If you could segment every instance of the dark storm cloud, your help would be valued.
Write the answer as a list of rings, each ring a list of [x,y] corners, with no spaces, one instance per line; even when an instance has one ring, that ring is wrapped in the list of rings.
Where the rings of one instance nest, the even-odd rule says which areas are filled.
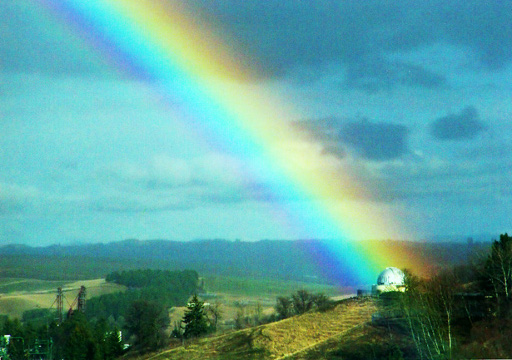
[[[376,58],[371,60],[348,64],[348,71],[345,83],[348,87],[363,89],[372,92],[398,84],[409,86],[417,86],[427,88],[436,88],[446,84],[446,79],[442,76],[421,67],[417,65],[398,62],[391,62]]]
[[[478,111],[473,107],[467,107],[457,114],[450,114],[433,121],[430,127],[430,130],[433,137],[439,140],[462,140],[473,139],[487,127],[480,121]]]
[[[385,60],[386,54],[417,49],[437,43],[447,43],[473,50],[482,65],[492,69],[503,67],[512,60],[512,2],[475,0],[397,1],[378,0],[361,2],[357,0],[342,1],[246,0],[192,0],[184,2],[196,22],[210,24],[240,55],[238,61],[254,68],[257,75],[270,77],[283,75],[300,66],[318,67],[322,65],[337,62],[346,65],[348,70],[347,85],[358,87],[380,88],[394,83],[425,87],[442,86],[444,78],[428,70],[421,63],[407,64]],[[25,71],[40,71],[54,73],[106,73],[104,58],[85,43],[81,44],[74,29],[65,25],[61,19],[52,19],[52,13],[35,2],[2,1],[0,5],[2,40],[0,44],[0,56],[4,70]],[[52,21],[61,22],[62,27],[49,27]],[[166,3],[175,0],[161,0]]]
[[[368,78],[374,83],[384,80],[420,86],[436,86],[443,82],[438,74],[430,73],[419,64],[404,64],[382,61],[383,55],[398,51],[408,51],[438,43],[446,43],[474,50],[481,64],[489,68],[499,68],[509,63],[512,58],[512,28],[509,23],[512,16],[512,1],[469,1],[463,0],[411,1],[318,1],[268,0],[264,2],[257,0],[238,1],[234,0],[215,0],[209,1],[195,0],[192,5],[200,12],[217,21],[232,37],[238,45],[234,48],[248,48],[261,62],[261,70],[269,76],[278,76],[297,66],[316,66],[334,61],[348,65],[350,84],[358,86]]]
[[[334,117],[305,121],[298,123],[301,128],[305,129],[323,144],[325,153],[331,153],[341,158],[346,156],[348,146],[352,149],[360,156],[366,159],[376,161],[383,161],[395,159],[400,157],[408,152],[407,139],[408,135],[408,131],[407,127],[403,125],[380,122],[372,122],[367,119],[356,120],[349,121]]]
[[[374,123],[367,120],[356,122],[351,122],[343,125],[340,134],[340,140],[355,149],[358,154],[365,158],[370,160],[381,161],[396,159],[408,152],[407,143],[408,129],[402,125],[386,123]]]
[[[471,47],[476,50],[480,59],[484,65],[491,69],[501,68],[512,60],[512,26],[509,25],[512,18],[512,1],[493,1],[473,0],[471,1],[460,1],[452,2],[448,1],[441,9],[440,18],[446,20],[444,27],[448,40]]]

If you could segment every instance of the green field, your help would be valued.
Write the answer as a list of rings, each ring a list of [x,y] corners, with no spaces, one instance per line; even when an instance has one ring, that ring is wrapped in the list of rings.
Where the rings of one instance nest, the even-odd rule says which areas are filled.
[[[332,286],[307,282],[289,281],[270,279],[258,279],[211,275],[201,277],[206,293],[216,297],[218,302],[222,303],[226,319],[234,317],[238,303],[254,304],[262,304],[267,311],[271,311],[277,296],[288,296],[300,289],[304,289],[312,293],[322,293],[329,296],[336,296],[341,295],[343,291]],[[50,308],[54,302],[57,288],[62,287],[66,299],[70,304],[74,299],[81,285],[87,286],[87,299],[104,294],[125,290],[123,286],[110,283],[106,283],[104,279],[68,281],[62,281],[15,278],[2,278],[0,282],[0,315],[6,315],[13,317],[20,318],[24,311],[35,309]]]
[[[54,290],[65,285],[67,283],[64,281],[50,281],[34,279],[12,278],[4,278],[0,280],[0,294],[8,294],[18,292],[24,292],[47,291]]]
[[[273,297],[291,294],[301,289],[304,289],[314,293],[323,293],[330,296],[335,296],[340,294],[340,289],[330,285],[305,282],[268,279],[257,279],[237,277],[221,276],[206,276],[202,278],[204,281],[204,289],[209,293],[220,293],[241,296],[246,296],[251,297],[258,296]]]
[[[57,291],[57,287],[62,287],[66,303],[72,303],[82,285],[86,287],[87,291],[87,298],[89,298],[115,292],[123,291],[126,287],[116,284],[106,283],[104,279],[87,280],[71,282],[57,281],[49,281],[29,279],[6,279],[0,279],[0,289],[5,289],[0,292],[0,315],[7,315],[14,318],[21,318],[24,311],[35,309],[41,309],[50,308],[54,303]]]

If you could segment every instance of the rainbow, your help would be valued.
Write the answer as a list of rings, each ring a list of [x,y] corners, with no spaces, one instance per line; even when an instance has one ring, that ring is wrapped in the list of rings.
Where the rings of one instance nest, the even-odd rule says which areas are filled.
[[[410,254],[359,240],[370,239],[380,233],[393,234],[405,238],[400,226],[389,214],[375,211],[367,202],[353,200],[370,197],[355,175],[347,172],[321,152],[321,146],[305,132],[293,125],[293,121],[302,118],[291,105],[262,90],[250,90],[250,86],[236,86],[241,83],[248,84],[258,73],[251,68],[241,65],[240,56],[206,26],[199,23],[186,7],[173,2],[166,3],[147,0],[69,0],[63,1],[37,0],[89,46],[94,49],[116,69],[123,73],[151,83],[155,91],[162,95],[172,104],[178,99],[180,116],[198,138],[243,159],[252,176],[262,177],[273,199],[287,216],[294,219],[293,223],[304,237],[330,239],[322,249],[309,249],[326,275],[336,271],[362,283],[373,282],[379,271],[388,266],[401,266],[406,258],[409,266],[424,262]],[[218,79],[230,79],[234,81],[221,83]],[[290,150],[291,143],[302,145]]]

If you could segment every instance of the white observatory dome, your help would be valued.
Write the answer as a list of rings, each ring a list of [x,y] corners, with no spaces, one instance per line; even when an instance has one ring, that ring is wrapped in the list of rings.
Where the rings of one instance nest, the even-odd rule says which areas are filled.
[[[388,267],[379,274],[377,281],[377,285],[404,285],[405,274],[399,269],[395,267]]]

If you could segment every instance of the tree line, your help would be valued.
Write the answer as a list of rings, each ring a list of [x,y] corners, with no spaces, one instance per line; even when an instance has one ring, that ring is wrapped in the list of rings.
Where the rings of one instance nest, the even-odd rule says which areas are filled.
[[[190,295],[198,291],[199,276],[197,272],[192,270],[175,271],[161,270],[153,270],[145,269],[143,270],[131,270],[118,272],[114,272],[106,276],[106,281],[129,287],[126,291],[115,293],[102,295],[91,299],[87,301],[86,315],[88,319],[103,318],[107,319],[111,317],[117,322],[119,326],[123,326],[124,317],[133,301],[144,300],[159,304],[163,307],[168,308],[175,306],[181,306],[187,303]]]
[[[403,352],[411,354],[408,358],[429,359],[474,358],[512,358],[512,271],[512,237],[505,233],[493,242],[489,252],[473,264],[453,267],[438,273],[429,279],[422,279],[405,270],[407,291],[403,293],[387,293],[380,296],[381,316],[386,325],[406,333],[413,348]]]
[[[288,297],[285,296],[277,298],[275,308],[277,319],[281,320],[296,315],[300,315],[312,310],[317,310],[324,311],[330,308],[336,304],[322,293],[314,294],[311,293],[306,290],[298,290],[297,292]]]
[[[113,272],[107,276],[107,281],[127,286],[127,291],[111,294],[107,294],[87,300],[85,312],[75,311],[69,314],[62,323],[58,323],[58,315],[55,310],[36,309],[25,312],[20,320],[3,317],[0,324],[3,334],[11,335],[9,344],[4,344],[11,359],[27,359],[39,351],[51,352],[54,358],[104,360],[114,359],[122,354],[124,344],[129,344],[131,349],[143,352],[156,349],[168,343],[169,336],[166,332],[170,324],[168,309],[173,306],[184,306],[193,293],[197,292],[199,276],[196,271],[130,270],[131,271]]]
[[[17,319],[12,320],[4,317],[2,321],[3,323],[1,327],[3,334],[10,335],[8,342],[3,338],[6,354],[2,354],[5,359],[18,360],[37,358],[72,359],[112,360],[120,356],[123,352],[123,344],[120,330],[103,318],[93,323],[88,321],[82,313],[76,312],[59,324],[53,319],[43,322],[35,323],[30,321],[22,322]]]

